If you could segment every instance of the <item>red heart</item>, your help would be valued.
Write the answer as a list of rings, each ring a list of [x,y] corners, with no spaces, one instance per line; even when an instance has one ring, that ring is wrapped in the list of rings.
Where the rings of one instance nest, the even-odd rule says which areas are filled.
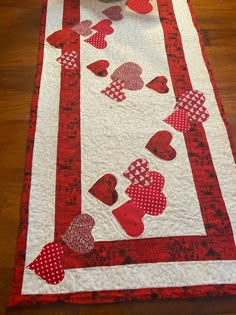
[[[106,174],[100,178],[89,190],[90,195],[91,194],[105,204],[110,206],[114,204],[116,202],[118,198],[118,194],[115,188],[117,184],[117,180],[115,176],[111,174]]]
[[[88,65],[87,68],[93,72],[96,76],[105,77],[108,75],[108,71],[106,69],[109,67],[110,63],[106,60],[99,60],[95,62]]]
[[[101,12],[103,13],[103,14],[107,16],[110,20],[117,21],[121,20],[123,17],[121,13],[122,9],[120,6],[112,6],[108,8]]]
[[[144,217],[144,212],[139,209],[132,201],[129,201],[124,204],[118,208],[113,210],[112,212],[115,217],[124,230],[127,234],[128,235],[132,237],[137,237],[141,235],[143,233],[144,229],[144,225],[142,221],[143,215]]]
[[[26,267],[29,269],[34,270],[34,272],[48,283],[54,285],[59,283],[63,280],[64,276],[64,270],[62,266],[63,247],[60,243],[52,242],[45,245],[35,260]]]
[[[99,22],[91,28],[96,31],[103,34],[108,35],[112,34],[114,31],[114,29],[110,26],[112,25],[112,21],[110,21],[109,19],[105,19]]]
[[[153,178],[153,182],[147,187],[142,187],[138,185],[133,184],[128,187],[125,192],[131,198],[133,203],[141,210],[145,213],[156,216],[161,214],[164,210],[166,206],[166,198],[162,191],[164,184],[165,181],[163,176],[159,173],[155,172],[149,172],[150,176]]]
[[[105,41],[105,37],[106,35],[102,33],[96,33],[92,35],[92,36],[85,40],[85,42],[87,42],[93,46],[98,49],[103,49],[107,47],[107,42]]]
[[[189,120],[188,119],[188,115],[186,111],[180,110],[176,110],[163,121],[169,124],[173,127],[178,131],[183,132],[183,133],[188,131],[190,128]]]
[[[201,92],[197,90],[190,90],[185,92],[184,92],[179,99],[175,106],[175,109],[179,110],[178,109],[186,111],[188,115],[190,121],[199,121],[197,122],[202,123],[205,121],[209,118],[209,113],[205,106],[203,106],[204,103],[206,99],[202,92]]]
[[[155,135],[153,135],[145,147],[152,153],[159,158],[168,161],[173,160],[176,156],[176,152],[173,147],[169,146],[172,139],[172,135],[169,131],[163,130],[162,131],[158,131]]]
[[[77,50],[79,49],[80,41],[80,36],[76,32],[71,29],[64,29],[55,32],[49,36],[47,38],[47,42],[51,45],[57,48],[66,48],[67,50],[68,51]]]
[[[63,241],[74,251],[84,254],[89,253],[94,247],[94,239],[91,232],[95,224],[94,220],[90,215],[86,214],[81,214],[77,216],[76,216],[65,233],[62,236]]]
[[[159,93],[163,94],[168,93],[169,89],[167,85],[168,80],[167,79],[166,77],[162,76],[158,76],[155,78],[147,84],[145,85],[149,88]]]
[[[145,187],[149,186],[152,181],[153,181],[148,172],[149,168],[149,163],[146,159],[142,159],[140,158],[131,163],[128,168],[123,174],[126,178],[127,178],[134,184],[136,184]]]
[[[132,10],[140,14],[145,14],[150,13],[153,9],[153,7],[149,0],[128,0],[126,3],[127,6]]]
[[[72,27],[72,31],[73,30],[82,36],[88,36],[92,34],[92,32],[90,28],[92,26],[92,22],[89,20],[83,20],[85,21],[81,21],[78,25],[77,23],[76,25]]]

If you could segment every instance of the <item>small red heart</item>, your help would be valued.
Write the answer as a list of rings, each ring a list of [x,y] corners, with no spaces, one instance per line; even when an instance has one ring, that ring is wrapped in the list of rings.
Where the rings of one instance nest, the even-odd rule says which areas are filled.
[[[89,190],[90,195],[91,194],[105,204],[110,206],[114,204],[116,202],[118,198],[118,194],[115,188],[117,184],[117,180],[115,176],[111,174],[106,174],[100,178]]]
[[[103,14],[107,16],[110,20],[117,21],[121,20],[123,17],[121,13],[122,9],[120,6],[112,6],[108,8],[101,12],[103,13]]]
[[[172,160],[176,157],[176,153],[175,149],[171,146],[170,147],[170,143],[172,139],[172,135],[169,131],[163,130],[162,131],[158,131],[155,135],[153,135],[145,147],[152,153],[159,158],[168,161]]]
[[[163,121],[169,124],[178,131],[185,133],[186,132],[190,129],[190,126],[187,112],[182,110],[176,110]]]
[[[94,247],[94,239],[91,232],[95,224],[94,220],[90,215],[86,214],[81,214],[77,216],[76,216],[65,233],[62,236],[63,241],[65,242],[67,246],[71,248],[72,250],[80,253],[83,254],[89,253]]]
[[[162,76],[158,76],[155,78],[147,84],[145,85],[149,88],[159,93],[163,94],[168,93],[169,89],[167,85],[168,80],[167,79],[166,77]]]
[[[64,270],[62,264],[63,248],[61,244],[56,242],[53,242],[46,244],[43,248],[40,253],[33,262],[28,265],[27,268],[33,270],[37,275],[43,279],[48,283],[54,285],[59,283],[63,280],[64,276]]]
[[[95,62],[88,65],[87,68],[91,71],[97,76],[102,77],[106,77],[108,74],[107,68],[109,67],[110,63],[106,60],[99,60]]]
[[[106,35],[102,33],[96,33],[92,35],[92,36],[85,40],[85,42],[87,42],[93,46],[98,49],[103,49],[107,47],[107,42],[105,40]]]
[[[128,235],[132,237],[137,237],[141,235],[143,233],[144,229],[144,225],[142,221],[143,215],[144,217],[144,212],[137,207],[132,201],[128,201],[118,208],[113,210],[112,212],[115,217],[124,230],[127,234]]]
[[[110,26],[112,25],[112,21],[110,21],[109,19],[105,19],[99,22],[91,28],[96,31],[103,34],[108,35],[112,34],[114,31],[114,29]]]
[[[149,0],[128,0],[126,3],[127,6],[132,10],[140,14],[146,14],[150,13],[153,9],[153,7]]]
[[[166,197],[162,191],[164,186],[165,180],[161,174],[157,172],[149,172],[150,176],[153,178],[153,182],[147,187],[142,187],[138,185],[132,184],[125,191],[127,195],[131,198],[133,203],[141,210],[145,213],[151,215],[156,216],[161,214],[164,210],[166,206]]]

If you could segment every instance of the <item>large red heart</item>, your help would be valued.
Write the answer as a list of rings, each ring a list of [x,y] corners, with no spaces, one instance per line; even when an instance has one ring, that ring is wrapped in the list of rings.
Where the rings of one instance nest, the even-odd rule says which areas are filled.
[[[144,212],[137,207],[132,201],[129,201],[124,204],[118,208],[113,210],[112,212],[115,217],[122,227],[127,234],[128,235],[132,237],[137,237],[141,235],[143,233],[144,229],[144,225],[142,221],[143,215],[144,217]]]
[[[93,46],[98,49],[103,49],[107,47],[107,42],[105,40],[106,35],[102,33],[96,33],[92,35],[92,36],[85,40],[85,42],[87,42]]]
[[[103,34],[108,35],[112,34],[114,31],[114,29],[110,26],[112,25],[112,21],[110,21],[109,19],[105,19],[99,22],[91,28],[96,31]]]
[[[178,131],[185,133],[186,132],[190,129],[190,126],[187,112],[183,110],[176,110],[163,121],[169,124]]]
[[[62,29],[64,30],[59,30],[47,37],[47,42],[51,45],[57,48],[66,48],[67,51],[78,50],[79,50],[80,42],[80,35],[71,29]]]
[[[134,184],[139,185],[145,187],[149,186],[152,182],[153,180],[149,173],[148,174],[149,168],[149,162],[145,159],[140,158],[131,163],[128,168],[123,174],[126,178],[127,178]]]
[[[128,187],[125,192],[131,198],[133,203],[141,210],[145,213],[151,215],[156,216],[161,214],[164,210],[166,206],[166,198],[162,190],[164,186],[164,182],[165,182],[164,178],[160,173],[156,172],[149,172],[150,176],[153,178],[153,182],[147,187],[142,187],[138,185],[133,184]]]
[[[166,77],[162,76],[157,76],[151,81],[147,84],[145,85],[149,88],[159,93],[163,94],[168,93],[169,89],[167,85],[168,80],[167,79]]]
[[[97,76],[102,77],[106,77],[108,74],[107,68],[109,67],[110,63],[106,60],[99,60],[95,62],[88,65],[87,68],[91,71]]]
[[[170,145],[170,143],[172,139],[172,135],[169,131],[163,130],[162,131],[158,131],[155,135],[153,135],[145,147],[158,158],[168,161],[173,160],[176,156],[176,152],[174,148]]]
[[[89,253],[94,247],[94,239],[91,232],[95,224],[94,220],[90,215],[86,214],[81,214],[77,216],[76,216],[65,233],[62,236],[63,241],[74,251],[84,254]]]
[[[106,174],[100,178],[89,190],[90,195],[91,194],[105,204],[110,206],[114,204],[116,202],[118,198],[118,194],[115,188],[117,184],[117,180],[115,176],[111,174]]]
[[[121,13],[122,9],[120,6],[112,6],[108,8],[101,12],[103,13],[103,14],[107,16],[110,20],[117,21],[121,20],[123,17]]]
[[[188,90],[182,94],[175,106],[175,110],[183,110],[187,112],[190,121],[199,121],[197,122],[202,123],[205,121],[209,118],[209,113],[205,106],[202,105],[204,104],[206,99],[202,92],[201,92],[197,90]]]
[[[127,6],[132,10],[140,14],[145,14],[150,13],[153,9],[153,7],[149,0],[128,0],[126,3]]]
[[[63,280],[64,276],[64,270],[62,264],[63,248],[61,244],[56,242],[53,242],[46,244],[43,248],[40,253],[33,262],[28,265],[27,268],[33,270],[37,275],[43,279],[48,283],[54,285],[59,283]]]

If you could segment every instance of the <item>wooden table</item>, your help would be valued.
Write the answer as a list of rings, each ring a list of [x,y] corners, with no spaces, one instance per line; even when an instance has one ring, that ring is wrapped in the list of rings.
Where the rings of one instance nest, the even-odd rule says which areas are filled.
[[[41,14],[41,0],[23,0],[19,1],[7,0],[0,0],[1,63],[0,69],[0,186],[1,222],[0,244],[1,248],[0,271],[0,314],[4,313],[12,281],[16,241],[19,221],[19,211],[23,179],[26,142],[29,121],[30,109],[37,59],[38,40]],[[192,0],[193,7],[203,34],[209,60],[213,68],[215,77],[223,102],[226,113],[236,142],[236,30],[236,0]],[[223,298],[202,299],[178,301],[160,301],[91,306],[65,305],[50,305],[10,312],[10,314],[53,314],[102,314],[137,315],[180,314],[236,314],[236,297]]]

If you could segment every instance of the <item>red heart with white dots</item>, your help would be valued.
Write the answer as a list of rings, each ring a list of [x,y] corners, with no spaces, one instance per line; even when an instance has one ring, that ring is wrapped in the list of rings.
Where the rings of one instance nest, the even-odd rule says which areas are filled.
[[[144,229],[144,225],[142,221],[143,215],[144,217],[144,212],[137,207],[133,202],[129,201],[124,204],[118,208],[112,211],[113,214],[124,230],[127,234],[128,235],[132,237],[137,237],[141,235],[143,233]]]
[[[98,49],[103,49],[107,47],[107,42],[105,40],[106,34],[97,32],[87,39],[84,41],[90,44],[94,47]]]
[[[125,192],[131,198],[133,203],[141,210],[145,213],[151,215],[156,216],[161,214],[164,210],[166,206],[166,197],[162,191],[165,182],[164,178],[160,173],[156,172],[149,172],[150,176],[153,178],[153,182],[147,187],[142,187],[138,185],[133,184],[128,187]]]
[[[176,110],[163,121],[169,124],[178,131],[185,133],[186,132],[190,129],[190,126],[187,112],[182,110]]]
[[[45,245],[35,260],[26,267],[31,270],[32,270],[40,277],[48,283],[54,285],[58,284],[59,283],[63,280],[65,273],[64,275],[64,270],[62,265],[63,247],[60,243],[52,242]]]
[[[94,239],[91,232],[95,224],[94,220],[90,215],[86,214],[81,214],[77,216],[76,216],[67,230],[62,236],[63,241],[65,242],[67,246],[71,248],[72,250],[80,253],[83,254],[89,253],[94,247]]]
[[[149,186],[152,181],[153,181],[152,178],[148,172],[149,170],[149,163],[146,159],[142,159],[140,158],[131,163],[127,170],[122,174],[127,178],[134,184],[136,184],[145,187]]]

